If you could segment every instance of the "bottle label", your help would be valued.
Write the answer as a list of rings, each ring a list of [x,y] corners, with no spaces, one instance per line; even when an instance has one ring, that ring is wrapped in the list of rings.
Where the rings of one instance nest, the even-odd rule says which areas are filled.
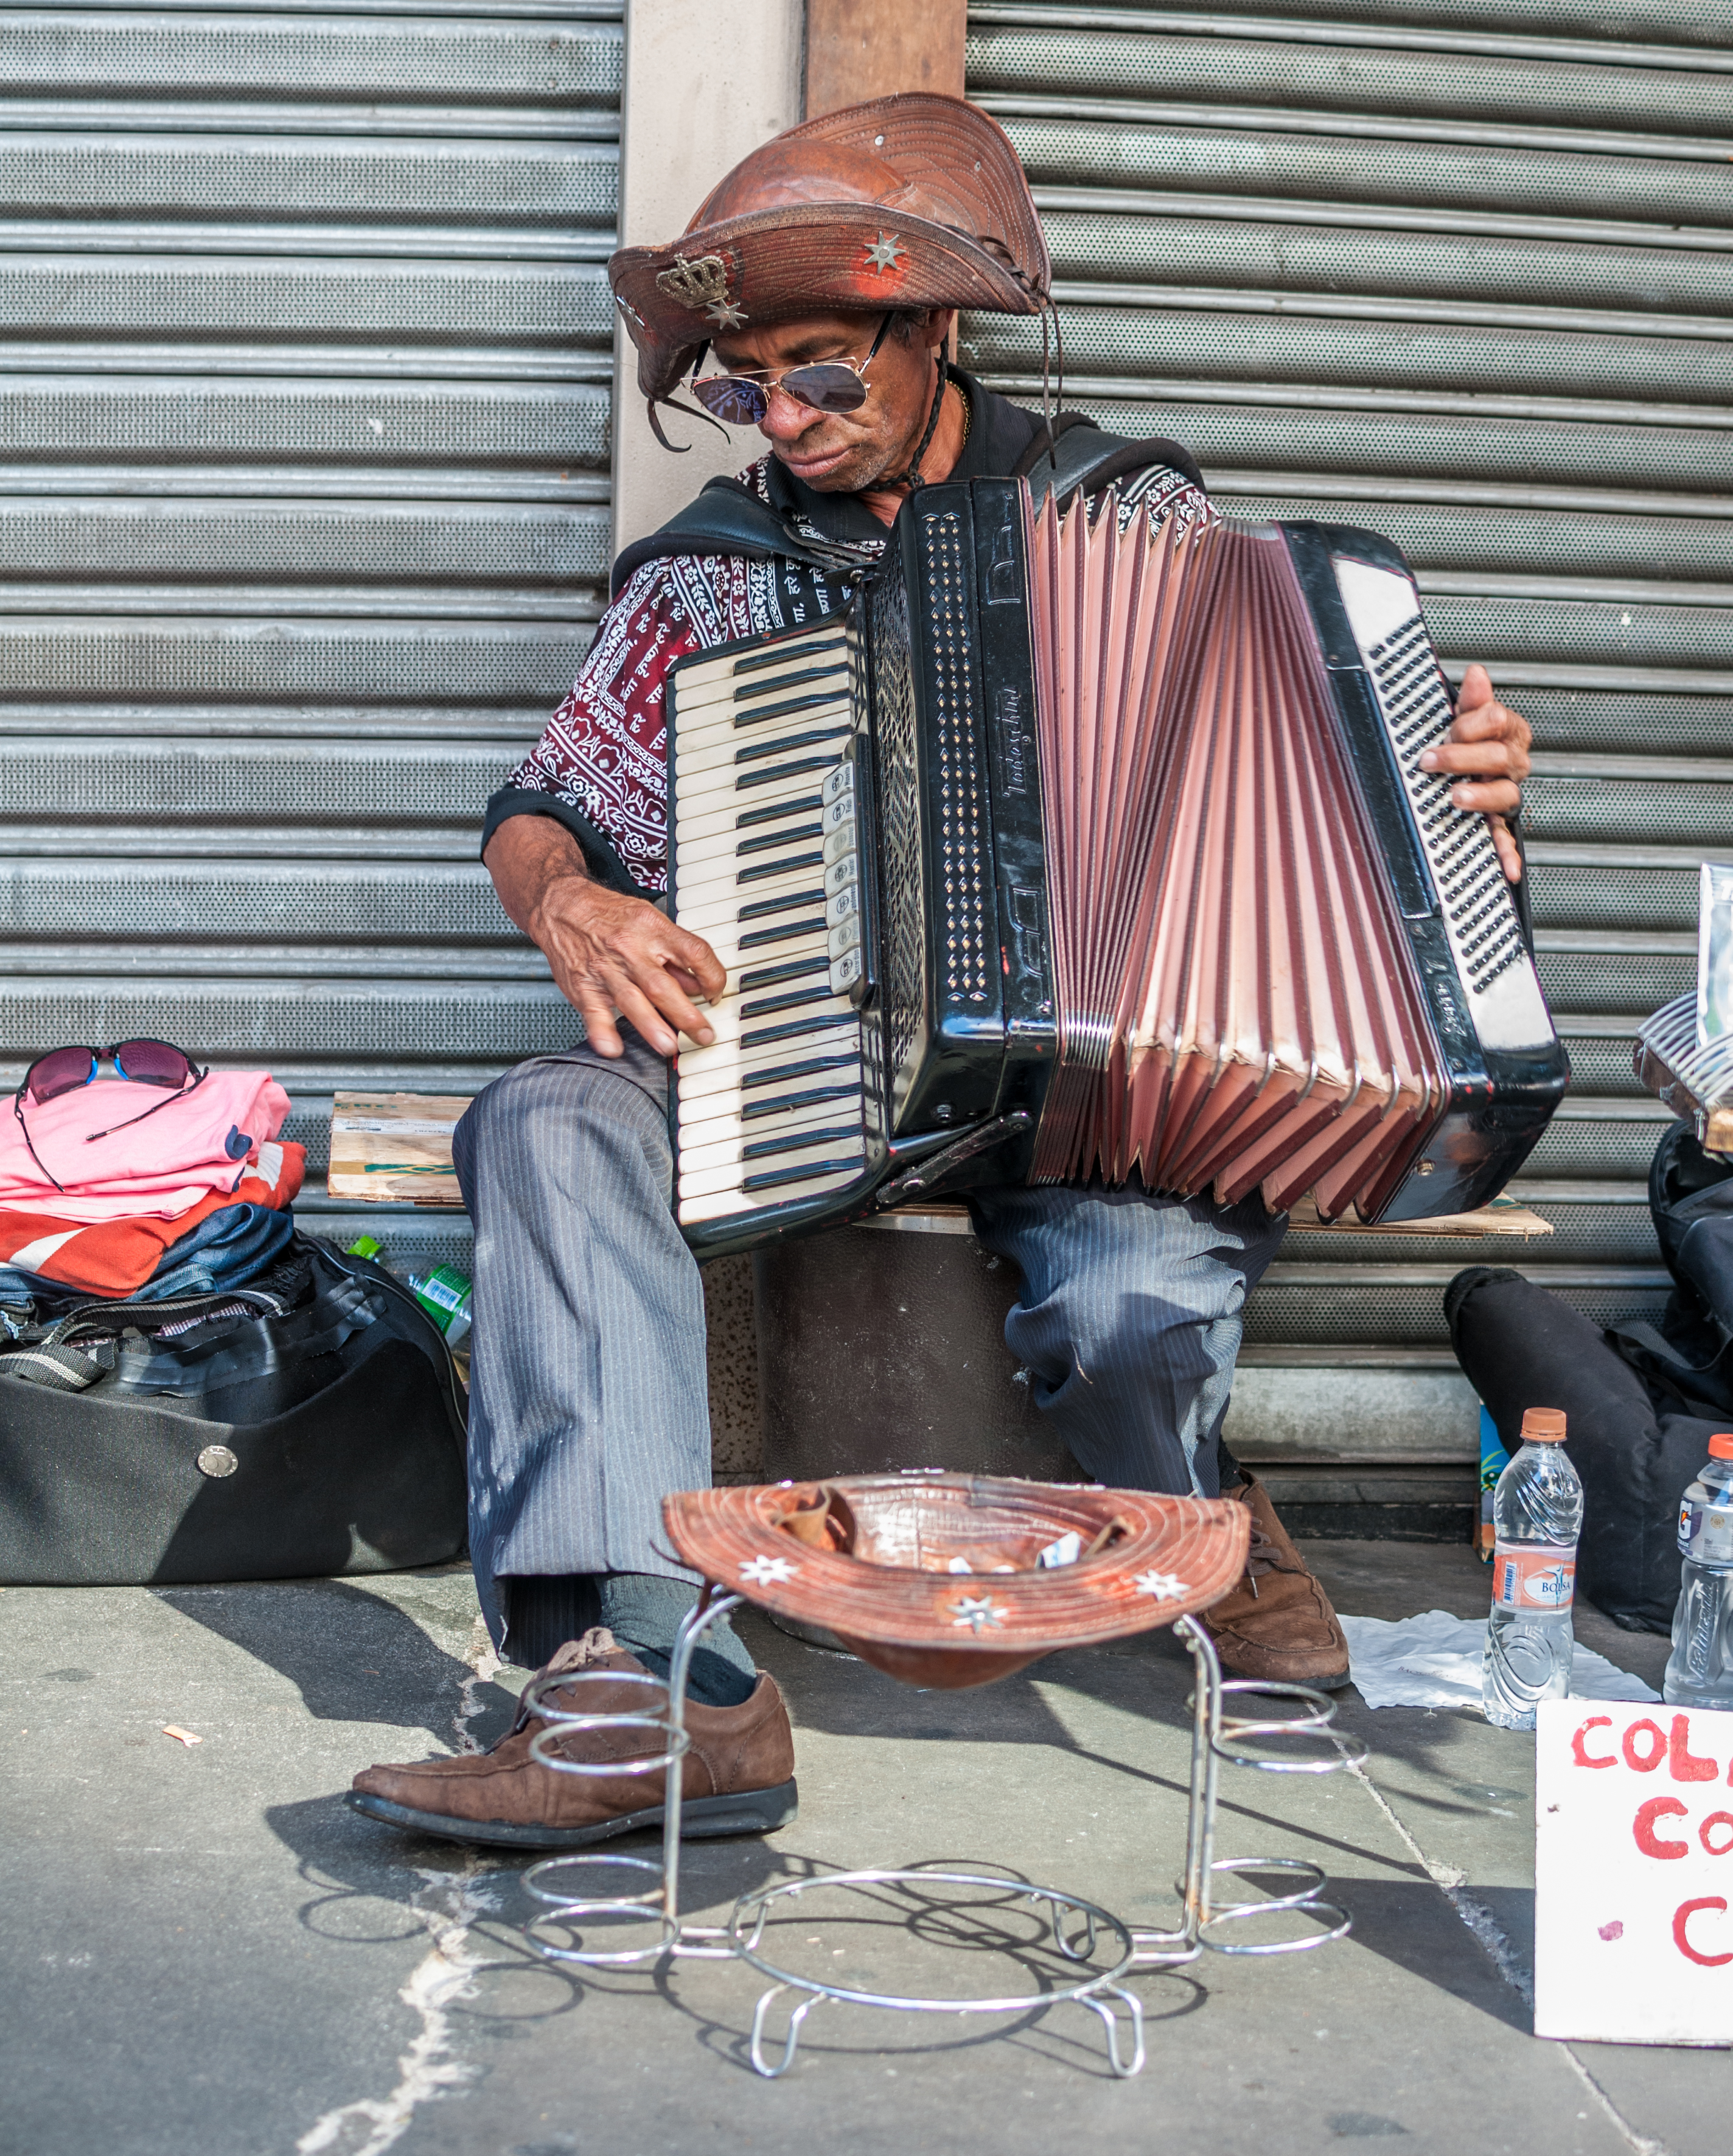
[[[1721,1504],[1707,1505],[1693,1500],[1688,1494],[1681,1502],[1677,1543],[1682,1554],[1711,1565],[1733,1565],[1733,1505]]]
[[[433,1303],[454,1316],[459,1313],[469,1291],[469,1283],[454,1270],[441,1266],[421,1280],[416,1291],[424,1301]]]
[[[1493,1596],[1495,1605],[1503,1609],[1554,1612],[1571,1609],[1574,1598],[1575,1548],[1529,1544],[1511,1545],[1500,1542],[1495,1548]]]

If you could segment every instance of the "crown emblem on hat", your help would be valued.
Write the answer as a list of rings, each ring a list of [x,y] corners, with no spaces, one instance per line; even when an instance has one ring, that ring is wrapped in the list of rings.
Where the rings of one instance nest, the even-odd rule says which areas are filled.
[[[658,290],[679,305],[694,311],[703,310],[715,324],[732,328],[746,319],[745,313],[732,304],[728,296],[730,267],[723,255],[712,254],[689,261],[684,256],[676,255],[674,266],[659,274],[655,280]]]

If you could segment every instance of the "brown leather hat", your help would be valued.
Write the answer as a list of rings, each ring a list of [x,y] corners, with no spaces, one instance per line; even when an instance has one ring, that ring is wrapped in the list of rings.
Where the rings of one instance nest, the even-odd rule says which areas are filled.
[[[1014,148],[992,119],[961,99],[907,92],[848,108],[785,131],[748,156],[711,192],[678,242],[618,250],[608,266],[616,302],[639,354],[638,386],[652,401],[668,398],[705,341],[721,330],[792,321],[818,311],[967,307],[1020,314],[1038,313],[1048,300],[1051,268],[1041,224]]]
[[[1244,1572],[1251,1526],[1246,1507],[1228,1502],[933,1472],[696,1491],[664,1497],[664,1517],[679,1557],[706,1579],[787,1618],[833,1633],[864,1659],[910,1683],[960,1689],[994,1681],[1060,1647],[1105,1641],[1164,1625],[1220,1599]]]

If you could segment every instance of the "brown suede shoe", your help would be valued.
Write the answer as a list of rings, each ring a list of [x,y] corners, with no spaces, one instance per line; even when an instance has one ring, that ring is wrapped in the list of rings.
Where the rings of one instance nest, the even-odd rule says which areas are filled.
[[[664,1772],[615,1776],[564,1774],[531,1757],[530,1746],[547,1722],[521,1703],[511,1732],[487,1753],[433,1758],[416,1764],[374,1766],[356,1775],[348,1801],[358,1811],[399,1826],[454,1840],[526,1849],[571,1850],[664,1822]],[[792,1822],[797,1811],[792,1733],[783,1700],[773,1678],[762,1674],[749,1700],[726,1710],[688,1701],[684,1718],[692,1742],[683,1767],[682,1839],[769,1832]],[[577,1670],[646,1674],[642,1665],[599,1626],[563,1647],[537,1676]],[[658,1712],[663,1697],[638,1684],[587,1683],[551,1697],[565,1711],[596,1714]],[[551,1748],[564,1757],[597,1760],[639,1758],[661,1750],[659,1739],[639,1729],[606,1729],[573,1734]]]
[[[1258,1480],[1242,1470],[1243,1486],[1223,1496],[1246,1506],[1253,1518],[1248,1569],[1234,1589],[1200,1615],[1226,1668],[1237,1675],[1256,1679],[1280,1679],[1335,1690],[1350,1681],[1347,1644],[1325,1593],[1305,1564],[1274,1511],[1266,1490]]]

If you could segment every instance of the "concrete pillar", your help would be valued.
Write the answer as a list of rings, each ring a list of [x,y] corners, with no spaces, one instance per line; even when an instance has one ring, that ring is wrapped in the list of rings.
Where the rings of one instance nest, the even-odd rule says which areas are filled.
[[[620,231],[623,244],[655,244],[677,237],[715,183],[752,149],[800,120],[802,113],[802,0],[628,0],[622,135]],[[736,471],[756,459],[761,446],[755,430],[731,430],[727,439],[697,418],[677,413],[663,415],[670,440],[691,444],[689,454],[672,455],[654,441],[636,384],[636,354],[617,325],[613,487],[614,551],[655,529],[696,494],[709,476]]]
[[[751,149],[796,122],[874,96],[915,88],[962,95],[966,0],[627,0],[619,228],[623,244],[652,244],[677,237],[709,190]],[[623,330],[617,329],[613,514],[614,551],[655,529],[699,491],[707,477],[740,470],[759,453],[757,436],[749,429],[723,436],[690,415],[664,414],[670,439],[691,445],[686,454],[671,454],[654,441],[636,384],[635,356]]]
[[[800,120],[898,90],[930,89],[961,95],[966,0],[627,0],[619,223],[622,244],[653,244],[678,237],[709,190],[753,148]],[[664,451],[651,433],[636,382],[636,352],[617,324],[613,468],[613,551],[658,528],[715,475],[735,472],[755,459],[761,446],[755,429],[731,430],[726,439],[690,414],[663,413],[670,439],[691,445],[684,455]],[[714,1474],[723,1482],[761,1479],[761,1433],[751,1260],[730,1258],[705,1268]]]

